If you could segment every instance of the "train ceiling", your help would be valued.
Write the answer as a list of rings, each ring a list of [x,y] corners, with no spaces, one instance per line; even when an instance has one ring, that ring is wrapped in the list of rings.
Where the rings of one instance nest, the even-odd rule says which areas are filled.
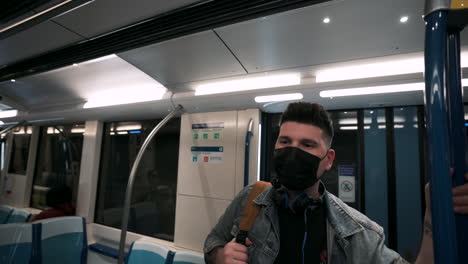
[[[0,93],[3,103],[20,110],[20,116],[6,120],[53,118],[75,120],[95,118],[103,120],[122,120],[130,118],[148,118],[161,116],[176,103],[181,103],[190,111],[198,112],[245,108],[258,108],[271,112],[281,111],[286,103],[258,104],[252,99],[257,95],[284,92],[302,92],[305,100],[320,102],[330,109],[340,109],[423,104],[422,91],[415,92],[336,98],[321,98],[318,92],[338,88],[384,85],[423,81],[422,73],[416,73],[324,83],[316,83],[315,78],[318,71],[332,67],[370,62],[383,62],[393,59],[421,58],[424,44],[424,22],[422,18],[425,0],[377,0],[342,0],[326,2],[222,26],[204,29],[194,33],[123,51],[105,57],[73,62],[59,68],[22,76],[13,80],[5,78],[0,84]],[[56,51],[108,35],[128,26],[189,5],[196,5],[199,1],[180,0],[174,1],[136,0],[96,0],[82,1],[83,5],[61,15],[26,28],[0,40],[0,72],[25,61],[30,62]],[[303,84],[284,87],[216,95],[194,96],[194,87],[215,80],[227,80],[251,76],[255,77],[282,73],[299,73]],[[161,100],[143,103],[83,110],[83,105],[93,93],[136,84],[143,85],[163,85],[169,92]],[[15,21],[40,11],[37,7],[20,16],[16,16]],[[468,45],[468,32],[462,32],[462,45]],[[409,20],[404,23],[399,21],[406,16]],[[1,20],[3,28],[8,22]],[[324,23],[324,18],[329,18],[329,23]],[[0,11],[0,18],[5,15]]]

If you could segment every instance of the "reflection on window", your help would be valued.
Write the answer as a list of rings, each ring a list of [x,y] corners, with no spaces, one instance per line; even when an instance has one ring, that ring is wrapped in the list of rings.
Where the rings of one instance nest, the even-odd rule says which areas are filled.
[[[42,127],[40,136],[36,167],[31,198],[31,207],[42,209],[46,207],[45,195],[50,188],[57,186],[68,186],[72,191],[72,203],[76,205],[76,200],[79,180],[80,166],[83,142],[84,124],[78,124],[76,125],[71,125]]]
[[[26,173],[28,158],[30,141],[32,132],[32,126],[21,126],[13,129],[13,142],[12,146],[11,157],[8,171],[9,173],[16,174],[25,175]]]
[[[133,188],[128,230],[137,233],[167,240],[173,241],[175,221],[175,215],[178,157],[180,128],[180,117],[169,121],[157,134],[144,153],[137,172]],[[122,208],[129,175],[136,156],[144,141],[154,127],[158,124],[160,120],[148,120],[144,121],[109,123],[105,125],[101,161],[101,166],[99,178],[98,195],[96,203],[96,217],[95,222],[101,224],[117,228],[121,228]]]

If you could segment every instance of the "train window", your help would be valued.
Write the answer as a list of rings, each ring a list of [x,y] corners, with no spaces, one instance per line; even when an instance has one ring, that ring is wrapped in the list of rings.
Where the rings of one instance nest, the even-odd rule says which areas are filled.
[[[33,187],[30,206],[34,208],[44,209],[46,207],[45,194],[51,187],[66,185],[72,190],[72,203],[76,205],[76,200],[78,188],[81,159],[83,140],[83,134],[85,130],[84,124],[69,125],[41,127],[35,173],[33,183]]]
[[[174,235],[178,161],[180,126],[180,118],[174,118],[165,125],[151,142],[143,156],[137,173],[133,187],[128,230],[133,232],[166,240],[173,241]],[[145,139],[160,120],[147,120],[143,121],[105,123],[101,159],[98,192],[96,203],[95,219],[96,223],[117,228],[121,228],[122,209],[129,175],[136,156]]]
[[[24,175],[26,174],[30,143],[32,131],[32,126],[21,126],[14,129],[13,133],[13,137],[11,155],[8,171],[8,173]]]
[[[3,171],[5,167],[6,152],[7,148],[6,146],[7,142],[7,138],[6,134],[2,134],[1,136],[0,134],[0,171],[4,172]]]
[[[376,222],[383,227],[386,233],[386,238],[388,243],[388,198],[387,149],[387,135],[386,114],[385,109],[367,109],[363,111],[364,113],[364,147],[365,169],[365,212],[368,217]]]
[[[421,160],[422,156],[420,152],[420,134],[424,133],[419,129],[418,118],[418,107],[399,107],[394,109],[394,132],[395,174],[396,202],[397,230],[397,241],[398,251],[406,260],[414,262],[419,249],[422,227],[422,196],[421,191],[423,183],[420,167],[424,164]]]
[[[331,170],[324,175],[323,180],[329,192],[337,196],[350,206],[361,211],[360,198],[360,188],[359,184],[360,176],[359,155],[360,151],[358,121],[358,111],[331,111],[330,114],[333,122],[334,132],[334,137],[332,147],[336,153],[335,161]]]

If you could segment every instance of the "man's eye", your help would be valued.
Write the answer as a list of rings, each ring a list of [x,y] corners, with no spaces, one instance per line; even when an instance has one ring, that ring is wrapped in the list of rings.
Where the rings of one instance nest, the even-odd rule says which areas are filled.
[[[287,144],[290,143],[286,140],[280,140],[280,144]]]
[[[312,148],[313,146],[313,144],[308,143],[304,143],[303,146],[307,148]]]

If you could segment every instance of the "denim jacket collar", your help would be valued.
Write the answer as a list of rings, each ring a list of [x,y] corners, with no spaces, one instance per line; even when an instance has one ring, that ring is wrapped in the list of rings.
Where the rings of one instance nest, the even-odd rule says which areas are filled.
[[[346,205],[340,200],[336,197],[332,195],[326,190],[324,196],[324,201],[326,205],[327,210],[327,214],[328,220],[330,224],[334,229],[337,236],[341,238],[345,238],[355,234],[359,232],[364,231],[364,227],[356,220],[346,208]]]
[[[364,230],[364,228],[351,214],[346,208],[346,204],[331,194],[325,189],[323,193],[320,198],[323,199],[327,209],[327,217],[330,224],[334,229],[337,236],[341,238],[345,238],[352,235]],[[268,207],[274,206],[273,193],[276,190],[272,187],[269,187],[268,189],[260,194],[254,199],[254,203],[258,205],[262,205]]]

